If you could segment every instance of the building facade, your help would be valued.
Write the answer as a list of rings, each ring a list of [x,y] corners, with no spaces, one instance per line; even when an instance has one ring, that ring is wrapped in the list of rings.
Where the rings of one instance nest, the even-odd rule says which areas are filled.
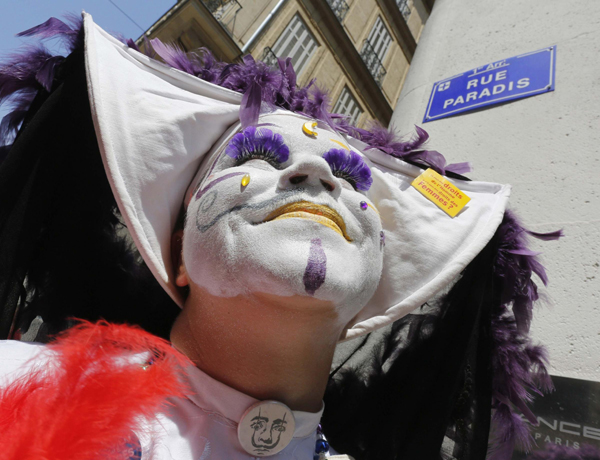
[[[315,78],[320,87],[329,91],[332,109],[349,117],[356,126],[363,127],[375,120],[387,126],[399,96],[422,29],[433,4],[433,0],[180,0],[155,23],[137,42],[144,48],[144,36],[176,44],[185,51],[192,51],[202,47],[208,48],[220,60],[233,63],[248,54],[271,65],[277,65],[277,57],[291,57],[298,76],[298,85],[305,85]]]
[[[553,375],[600,382],[600,203],[598,188],[600,184],[600,65],[596,56],[600,48],[600,2],[576,0],[567,4],[558,0],[534,0],[524,3],[517,0],[438,0],[427,24],[393,117],[393,124],[401,133],[423,120],[434,83],[485,64],[556,45],[555,91],[426,123],[424,127],[431,136],[431,146],[445,155],[449,162],[472,161],[474,168],[471,179],[512,184],[511,205],[529,229],[540,232],[563,229],[565,237],[556,242],[531,241],[532,248],[543,252],[542,260],[548,271],[549,285],[544,294],[553,306],[536,310],[532,328],[534,337],[549,348]],[[598,435],[594,440],[600,445],[600,418],[596,418]],[[600,415],[600,402],[593,409]]]

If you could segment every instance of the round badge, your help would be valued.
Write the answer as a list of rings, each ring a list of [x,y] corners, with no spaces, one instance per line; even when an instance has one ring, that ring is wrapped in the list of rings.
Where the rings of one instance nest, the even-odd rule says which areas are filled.
[[[263,401],[250,406],[242,417],[238,425],[238,438],[241,445],[246,452],[255,457],[262,457],[276,454],[283,450],[290,442],[294,436],[295,428],[295,419],[290,408],[280,402],[274,401]]]

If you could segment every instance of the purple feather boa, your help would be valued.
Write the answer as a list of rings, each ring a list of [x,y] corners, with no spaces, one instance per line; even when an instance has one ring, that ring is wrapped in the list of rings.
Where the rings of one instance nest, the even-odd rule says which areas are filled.
[[[527,405],[537,395],[554,390],[547,369],[548,359],[546,350],[542,346],[534,345],[529,337],[529,331],[533,310],[533,304],[539,297],[536,284],[531,278],[534,273],[546,284],[547,278],[544,268],[537,259],[537,253],[527,249],[527,235],[531,235],[543,240],[557,239],[562,235],[562,231],[545,234],[526,231],[511,212],[507,210],[504,220],[497,233],[500,243],[496,260],[494,265],[495,277],[501,284],[501,296],[499,305],[492,313],[492,325],[491,329],[493,378],[492,385],[492,405],[494,412],[492,423],[492,444],[490,460],[507,460],[511,458],[515,445],[519,445],[526,450],[530,449],[532,441],[527,424],[517,413],[521,412],[531,424],[537,425],[536,418]]]
[[[298,87],[296,74],[291,63],[291,58],[282,59],[278,57],[278,68],[272,68],[248,55],[244,57],[241,63],[229,64],[219,63],[207,49],[202,57],[195,53],[187,53],[174,46],[165,45],[158,39],[154,39],[150,41],[155,52],[169,65],[208,81],[244,94],[239,115],[244,127],[257,123],[262,103],[266,103],[270,108],[279,107],[323,121],[336,130],[360,139],[372,148],[377,148],[388,154],[435,170],[444,175],[448,172],[463,174],[472,170],[469,162],[447,165],[444,156],[436,151],[424,149],[424,145],[429,137],[425,130],[416,126],[416,135],[407,140],[401,140],[392,132],[378,124],[373,124],[369,130],[357,128],[349,124],[347,116],[330,112],[330,98],[328,92],[315,85],[315,81],[311,80],[306,87]],[[199,70],[209,68],[209,72]]]
[[[441,174],[448,172],[463,174],[471,170],[469,163],[446,164],[445,158],[439,152],[425,149],[424,145],[429,136],[423,129],[417,126],[415,135],[407,140],[401,140],[392,132],[375,123],[369,130],[357,128],[349,124],[347,116],[330,112],[330,99],[328,93],[314,84],[314,80],[303,87],[297,87],[297,78],[290,58],[278,59],[278,68],[272,68],[248,55],[240,63],[228,64],[220,62],[207,49],[187,53],[175,46],[162,43],[159,39],[151,39],[145,48],[145,53],[152,58],[155,53],[168,65],[209,82],[243,94],[239,117],[244,127],[256,124],[264,102],[270,108],[279,107],[323,121],[338,131],[358,138],[373,148],[377,148],[392,156],[434,169]],[[45,48],[41,47],[28,50],[12,57],[0,67],[0,103],[14,96],[13,110],[0,125],[0,145],[8,143],[14,136],[35,94],[41,89],[50,90],[57,66],[65,59],[61,56],[51,56]],[[62,40],[69,53],[77,47],[83,47],[82,19],[69,17],[70,25],[56,18],[51,18],[42,24],[22,32],[18,36],[36,36],[42,39],[57,38]],[[131,48],[140,51],[139,47],[132,40],[120,38],[122,42]]]
[[[61,56],[52,55],[42,44],[35,46],[28,46],[21,52],[11,55],[0,64],[0,104],[8,103],[11,108],[11,112],[5,116],[0,124],[0,145],[6,145],[11,142],[23,121],[30,106],[37,93],[42,90],[50,92],[52,86],[56,70],[65,58]],[[74,16],[69,16],[66,23],[56,18],[51,18],[44,23],[20,33],[16,36],[36,36],[43,40],[55,38],[61,40],[69,55],[76,48],[83,48],[83,38],[82,19]]]
[[[349,124],[347,116],[329,112],[330,102],[328,93],[314,84],[314,80],[304,87],[297,87],[297,78],[290,59],[278,59],[278,68],[271,68],[261,62],[257,62],[250,56],[245,56],[241,63],[227,64],[218,61],[207,49],[187,53],[175,46],[164,44],[158,39],[152,39],[145,52],[153,58],[152,50],[168,65],[207,81],[244,94],[240,111],[240,118],[244,126],[256,124],[264,102],[269,108],[279,107],[321,120],[341,132],[357,137],[372,148],[377,148],[391,155],[427,167],[431,167],[443,175],[448,171],[460,174],[470,171],[470,165],[466,163],[447,165],[445,159],[439,152],[422,148],[429,136],[422,128],[416,126],[416,135],[407,140],[400,140],[391,132],[379,125],[373,125],[370,130],[360,129]],[[43,47],[28,50],[9,59],[0,69],[0,101],[14,95],[13,110],[0,126],[0,138],[6,143],[15,133],[37,91],[42,88],[50,91],[56,67],[65,59],[61,56],[52,56]],[[70,18],[71,26],[53,17],[44,23],[21,33],[20,36],[36,36],[42,39],[55,38],[61,39],[69,52],[84,44],[80,19]],[[138,46],[131,40],[120,39],[129,47],[139,51]]]

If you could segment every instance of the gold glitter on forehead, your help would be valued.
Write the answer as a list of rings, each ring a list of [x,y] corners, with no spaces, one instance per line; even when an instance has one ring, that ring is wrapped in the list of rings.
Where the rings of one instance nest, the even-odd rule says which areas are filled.
[[[369,207],[375,211],[379,216],[380,214],[380,213],[374,206],[369,203],[367,203],[368,207]]]
[[[341,142],[335,139],[329,139],[333,142],[339,145],[346,150],[350,151],[350,148],[348,146]]]

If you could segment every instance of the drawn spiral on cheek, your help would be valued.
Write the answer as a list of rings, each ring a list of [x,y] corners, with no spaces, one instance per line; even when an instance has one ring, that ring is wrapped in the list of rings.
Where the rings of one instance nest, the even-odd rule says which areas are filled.
[[[204,213],[208,211],[214,204],[218,195],[217,191],[212,191],[205,195],[202,200],[199,204],[199,211]]]
[[[199,230],[202,227],[203,223],[207,217],[205,215],[214,205],[218,196],[217,190],[213,190],[202,197],[198,205],[197,211],[195,216],[196,226]]]

